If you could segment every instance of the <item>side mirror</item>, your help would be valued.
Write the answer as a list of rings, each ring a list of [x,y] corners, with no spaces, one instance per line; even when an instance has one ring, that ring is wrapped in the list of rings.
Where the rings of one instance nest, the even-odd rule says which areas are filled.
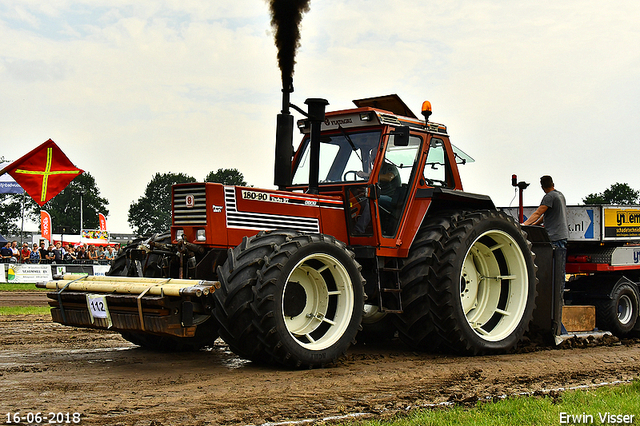
[[[393,131],[389,134],[394,136],[394,146],[409,146],[409,136],[410,132],[408,126],[399,126]]]

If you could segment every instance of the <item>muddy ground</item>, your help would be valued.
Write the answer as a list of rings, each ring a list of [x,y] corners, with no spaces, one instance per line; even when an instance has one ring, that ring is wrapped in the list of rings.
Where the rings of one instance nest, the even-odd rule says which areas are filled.
[[[398,342],[378,347],[357,345],[349,351],[347,358],[330,368],[301,371],[280,370],[253,364],[238,358],[219,340],[212,349],[195,353],[162,354],[144,350],[131,344],[110,331],[95,331],[62,326],[51,322],[47,315],[0,316],[0,415],[18,412],[25,416],[28,412],[81,413],[83,425],[253,425],[357,414],[363,417],[389,417],[416,407],[449,402],[472,403],[478,400],[523,393],[549,393],[556,395],[559,388],[629,381],[640,376],[640,339],[630,339],[620,342],[610,338],[598,346],[563,349],[531,345],[522,353],[470,358],[413,352]],[[24,295],[0,293],[0,305],[38,304],[45,300],[42,294]]]

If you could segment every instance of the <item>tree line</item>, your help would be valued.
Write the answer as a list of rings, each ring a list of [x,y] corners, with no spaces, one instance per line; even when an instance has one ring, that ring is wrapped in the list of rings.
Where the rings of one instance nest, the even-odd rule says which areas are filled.
[[[156,173],[145,189],[144,195],[130,205],[128,216],[128,222],[138,235],[149,235],[170,229],[172,219],[171,188],[173,184],[196,182],[196,179],[183,173]],[[205,177],[205,182],[214,182],[229,185],[247,186],[243,174],[233,167],[232,169],[219,169],[215,172],[211,172]]]

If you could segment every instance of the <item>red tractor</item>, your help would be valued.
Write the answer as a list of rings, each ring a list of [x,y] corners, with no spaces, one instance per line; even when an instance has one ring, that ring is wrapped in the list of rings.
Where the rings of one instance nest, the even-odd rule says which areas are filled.
[[[445,125],[429,122],[431,106],[425,101],[420,121],[396,95],[354,101],[357,108],[325,113],[325,99],[307,99],[308,112],[289,104],[287,93],[278,120],[275,173],[276,190],[203,183],[174,185],[172,232],[134,243],[115,262],[109,276],[72,282],[69,276],[53,285],[59,290],[50,294],[54,321],[76,326],[110,327],[134,343],[161,350],[196,349],[210,344],[219,335],[236,354],[247,359],[304,368],[329,364],[343,355],[355,339],[383,339],[395,336],[418,350],[442,350],[471,355],[506,351],[518,343],[532,320],[536,294],[536,269],[529,241],[517,222],[497,210],[489,197],[463,191],[457,165],[473,160],[451,144]],[[304,139],[293,152],[293,120],[290,105],[306,117],[297,123]],[[88,298],[101,297],[108,314],[92,310]],[[139,278],[117,278],[121,274]]]

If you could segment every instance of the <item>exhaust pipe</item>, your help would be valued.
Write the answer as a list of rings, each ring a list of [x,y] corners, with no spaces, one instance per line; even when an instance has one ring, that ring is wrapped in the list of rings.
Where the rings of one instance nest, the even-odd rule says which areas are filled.
[[[287,79],[286,83],[283,82],[283,91],[282,108],[281,113],[277,115],[276,143],[275,152],[274,177],[274,183],[281,191],[291,185],[292,177],[291,173],[293,152],[293,131],[294,121],[289,109],[290,105],[290,95],[293,91],[293,86],[292,79]]]
[[[310,124],[310,146],[309,193],[317,194],[319,182],[319,166],[321,126],[325,119],[325,107],[329,104],[327,100],[319,98],[309,98],[305,102],[308,106],[308,113],[290,103],[290,94],[294,91],[292,80],[290,77],[283,82],[283,96],[281,113],[277,115],[276,144],[275,150],[274,183],[282,191],[292,184],[293,133],[294,127],[294,121],[289,109],[292,107],[307,117]]]
[[[310,157],[309,184],[308,193],[313,194],[319,194],[319,169],[320,147],[320,142],[321,126],[325,119],[325,107],[329,104],[326,99],[316,98],[308,98],[305,102],[308,106],[308,117],[310,124]]]

